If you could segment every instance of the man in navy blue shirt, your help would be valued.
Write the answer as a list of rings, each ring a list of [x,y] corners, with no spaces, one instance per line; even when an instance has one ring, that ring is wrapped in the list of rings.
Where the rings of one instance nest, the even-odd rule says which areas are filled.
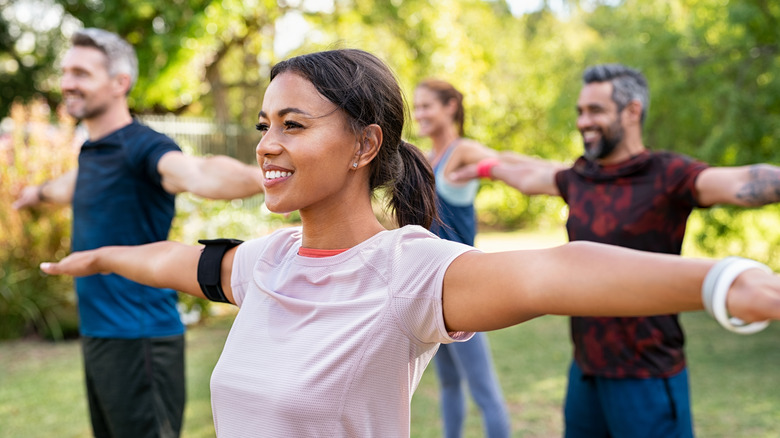
[[[14,207],[23,208],[42,202],[73,203],[73,251],[81,251],[109,245],[138,245],[166,239],[175,213],[174,194],[186,191],[211,199],[232,199],[250,196],[262,192],[260,169],[225,156],[197,157],[184,155],[174,141],[133,119],[129,111],[127,97],[138,76],[138,61],[133,47],[117,35],[100,29],[84,29],[75,33],[62,62],[61,88],[68,114],[82,121],[90,138],[82,145],[76,169],[41,185],[23,189]],[[176,437],[180,433],[185,401],[184,355],[184,329],[176,307],[176,291],[146,287],[115,275],[95,275],[76,280],[86,385],[93,430],[95,437]]]

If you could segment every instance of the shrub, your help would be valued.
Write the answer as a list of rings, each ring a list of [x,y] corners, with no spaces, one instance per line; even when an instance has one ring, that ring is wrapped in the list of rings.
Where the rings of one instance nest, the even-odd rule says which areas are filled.
[[[45,204],[17,211],[11,205],[24,187],[31,184],[36,185],[62,174],[75,166],[78,149],[74,121],[61,111],[53,112],[42,98],[25,105],[18,103],[12,105],[10,118],[3,122],[3,129],[0,133],[0,186],[4,188],[0,193],[0,300],[0,340],[35,334],[56,339],[66,337],[77,333],[75,299],[72,280],[67,277],[51,277],[41,273],[38,267],[40,262],[64,257],[70,249],[70,209]]]

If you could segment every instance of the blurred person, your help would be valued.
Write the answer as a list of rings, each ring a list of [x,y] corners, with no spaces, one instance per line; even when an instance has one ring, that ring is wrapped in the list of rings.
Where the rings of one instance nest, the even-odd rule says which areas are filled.
[[[641,72],[617,63],[588,67],[583,74],[583,85],[577,104],[577,127],[583,138],[584,154],[571,166],[505,151],[496,156],[487,154],[453,172],[452,179],[460,182],[481,176],[502,181],[527,195],[561,196],[570,208],[566,228],[571,241],[590,241],[661,253],[680,254],[688,217],[694,208],[724,204],[751,207],[780,202],[780,168],[764,164],[734,167],[714,167],[677,153],[649,150],[642,141],[643,124],[649,107],[648,83]],[[566,437],[692,437],[693,431],[688,374],[684,351],[684,333],[676,313],[639,317],[571,317],[570,326],[574,349],[564,408]]]
[[[344,49],[297,56],[273,66],[256,127],[262,133],[255,152],[263,171],[266,207],[279,214],[299,210],[302,224],[245,242],[219,238],[197,246],[168,241],[132,246],[113,246],[72,253],[57,263],[41,263],[44,273],[80,276],[116,273],[148,285],[176,289],[194,296],[237,305],[239,310],[211,379],[212,412],[218,437],[269,436],[410,437],[410,401],[424,371],[440,344],[468,340],[474,332],[501,329],[546,314],[589,316],[639,316],[708,309],[725,328],[759,330],[780,317],[780,278],[764,265],[741,257],[717,261],[651,253],[590,242],[574,242],[548,249],[483,253],[471,246],[438,238],[426,229],[436,218],[434,175],[422,152],[402,139],[406,108],[396,79],[385,63],[364,51]],[[386,194],[398,228],[386,229],[376,217],[373,195]]]
[[[414,116],[420,136],[429,137],[432,142],[432,149],[428,158],[435,176],[437,212],[442,222],[433,222],[431,231],[439,237],[473,246],[477,230],[475,213],[473,204],[478,188],[478,181],[474,180],[461,184],[453,184],[447,178],[448,173],[467,161],[469,155],[489,153],[490,149],[473,140],[464,138],[464,118],[463,95],[450,83],[435,79],[427,79],[416,86],[414,93]],[[444,435],[449,438],[462,437],[467,408],[464,386],[468,385],[470,394],[481,412],[486,436],[492,438],[509,437],[511,432],[509,417],[499,382],[494,369],[488,339],[485,333],[477,332],[469,341],[441,345],[433,360],[440,384],[440,399],[444,428]]]
[[[43,184],[24,188],[13,206],[19,210],[43,202],[73,205],[72,247],[74,251],[90,250],[108,245],[136,245],[166,240],[175,212],[174,195],[186,191],[212,199],[236,199],[262,192],[260,169],[224,156],[204,158],[184,155],[173,140],[143,125],[130,114],[127,97],[138,77],[138,61],[133,47],[116,34],[100,29],[89,28],[76,31],[61,64],[61,87],[67,112],[83,123],[89,136],[80,149],[77,168]],[[185,403],[185,348],[184,328],[177,309],[177,291],[148,287],[116,275],[92,275],[75,280],[87,395],[93,432],[96,437],[177,437],[180,433]]]

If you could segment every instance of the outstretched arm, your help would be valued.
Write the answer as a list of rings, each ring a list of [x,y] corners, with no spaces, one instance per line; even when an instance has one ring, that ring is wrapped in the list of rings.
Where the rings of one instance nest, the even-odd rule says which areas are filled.
[[[501,181],[527,195],[537,195],[542,194],[560,196],[555,180],[555,173],[566,168],[565,164],[530,157],[512,152],[505,151],[500,153],[496,160],[489,157],[484,157],[478,161],[466,163],[451,173],[450,177],[453,181],[460,182],[479,177],[487,177]]]
[[[444,279],[443,307],[447,329],[455,331],[482,331],[503,328],[545,314],[581,316],[633,316],[666,314],[703,309],[702,282],[715,261],[646,252],[589,242],[574,242],[554,248],[535,250],[492,253],[471,252],[461,255],[449,266]],[[770,319],[780,319],[780,277],[753,268],[738,276],[727,294],[727,308],[732,315],[749,322]]]
[[[699,205],[708,206],[716,204],[729,204],[748,207],[762,206],[767,204],[780,202],[780,167],[764,164],[734,167],[711,167],[701,172],[696,181]]]
[[[139,283],[154,287],[174,289],[201,298],[205,298],[197,280],[198,263],[203,246],[193,246],[170,241],[163,241],[137,246],[109,246],[89,251],[75,252],[56,263],[42,263],[41,268],[46,274],[59,275],[83,276],[114,273]],[[222,260],[221,271],[222,289],[230,302],[234,303],[231,286],[232,262],[237,248],[232,248],[226,252]]]
[[[22,189],[17,199],[13,204],[13,208],[18,209],[30,207],[38,204],[42,202],[48,202],[60,204],[66,204],[71,202],[75,188],[77,176],[77,170],[75,169],[64,174],[57,178],[45,182],[38,186],[29,186]]]
[[[205,157],[190,156],[177,151],[167,153],[161,157],[158,163],[158,169],[162,177],[162,184],[166,191],[173,193],[189,192],[202,197],[212,199],[237,199],[251,196],[262,192],[262,176],[261,169],[257,166],[248,165],[229,157],[220,155]]]

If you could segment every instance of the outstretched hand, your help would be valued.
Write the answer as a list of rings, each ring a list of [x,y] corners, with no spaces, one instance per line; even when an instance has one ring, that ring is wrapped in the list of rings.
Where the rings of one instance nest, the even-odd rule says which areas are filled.
[[[730,314],[746,322],[752,322],[768,320],[780,320],[780,276],[773,273],[769,273],[756,269],[746,271],[737,277],[730,289],[726,298],[726,306]]]
[[[39,190],[37,186],[27,186],[22,189],[19,194],[18,198],[13,202],[12,207],[17,210],[30,207],[39,203],[40,199]]]
[[[99,273],[109,273],[107,272],[101,272],[97,269],[96,262],[95,251],[83,251],[72,253],[58,262],[45,262],[40,264],[40,269],[44,272],[51,275],[70,275],[76,277],[80,277],[92,275]]]
[[[449,180],[455,183],[463,183],[479,177],[478,168],[478,164],[476,163],[474,164],[467,164],[460,167],[454,170],[447,175]]]

